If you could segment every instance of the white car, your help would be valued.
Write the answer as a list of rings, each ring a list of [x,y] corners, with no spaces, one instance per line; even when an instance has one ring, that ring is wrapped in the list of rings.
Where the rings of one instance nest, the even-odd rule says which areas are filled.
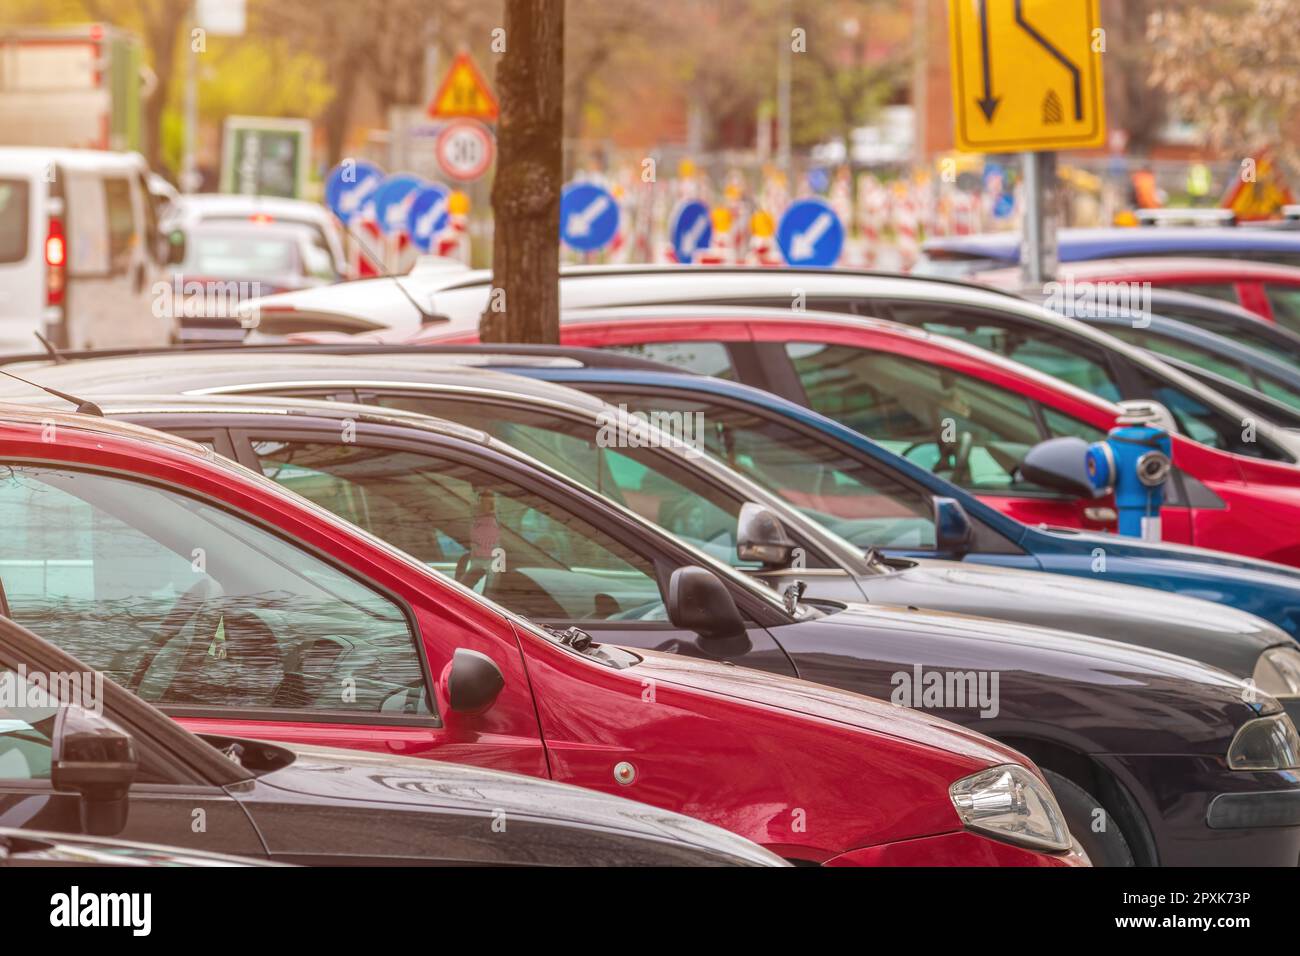
[[[350,275],[343,234],[337,221],[324,206],[310,201],[255,195],[203,193],[181,196],[175,211],[165,224],[185,230],[201,224],[226,224],[251,221],[298,224],[310,229],[321,247],[328,250],[336,273],[340,276]]]
[[[139,154],[35,147],[0,147],[0,351],[39,351],[38,332],[56,345],[73,348],[166,345],[177,337],[177,325],[167,311],[153,308],[157,283],[166,277],[169,258],[180,253],[160,231],[155,200],[147,185],[149,170]]]

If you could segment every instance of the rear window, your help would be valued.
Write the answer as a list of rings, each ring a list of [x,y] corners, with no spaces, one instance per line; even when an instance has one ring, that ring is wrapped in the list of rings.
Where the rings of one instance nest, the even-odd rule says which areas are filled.
[[[190,274],[234,278],[280,277],[300,274],[294,240],[283,236],[259,236],[250,231],[239,234],[205,234],[196,231],[189,236],[184,271]]]
[[[27,181],[15,179],[0,179],[0,264],[21,261],[27,257],[29,224],[29,187]]]

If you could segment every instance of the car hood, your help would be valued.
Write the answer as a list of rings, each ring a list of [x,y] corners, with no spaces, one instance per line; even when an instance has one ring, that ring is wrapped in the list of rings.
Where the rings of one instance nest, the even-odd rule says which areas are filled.
[[[875,698],[778,674],[728,665],[689,656],[636,649],[636,654],[644,659],[635,667],[638,679],[679,685],[821,720],[826,720],[878,734],[905,739],[992,765],[1014,763],[1033,768],[1029,760],[1020,753],[985,736],[942,719]]]
[[[386,803],[457,812],[568,822],[580,827],[607,830],[662,843],[687,844],[742,865],[784,865],[780,858],[739,836],[702,821],[633,801],[547,780],[438,761],[324,747],[277,743],[270,745],[290,751],[296,759],[288,766],[262,775],[257,781],[262,785],[337,804],[341,802]]]
[[[864,643],[878,635],[893,645],[907,646],[922,638],[940,640],[971,667],[1018,674],[1027,679],[1046,677],[1082,684],[1109,685],[1149,681],[1158,677],[1163,683],[1180,682],[1190,691],[1193,685],[1216,700],[1240,701],[1247,686],[1244,681],[1223,670],[1191,659],[1114,640],[1039,626],[956,613],[879,605],[849,604],[811,624],[823,627],[856,629]],[[963,644],[977,643],[978,649],[957,653]]]
[[[1028,530],[1043,548],[1079,547],[1084,550],[1099,547],[1105,549],[1105,554],[1193,562],[1204,565],[1206,575],[1214,575],[1224,568],[1231,569],[1234,574],[1243,571],[1287,578],[1292,586],[1300,587],[1300,569],[1268,560],[1176,542],[1152,541],[1105,532],[1074,528],[1050,526],[1036,526]]]
[[[1088,634],[1198,660],[1243,678],[1252,677],[1259,655],[1267,648],[1293,642],[1279,627],[1244,611],[1200,599],[1136,586],[1083,577],[928,559],[894,564],[904,566],[879,578],[860,578],[862,589],[871,603],[922,607]]]

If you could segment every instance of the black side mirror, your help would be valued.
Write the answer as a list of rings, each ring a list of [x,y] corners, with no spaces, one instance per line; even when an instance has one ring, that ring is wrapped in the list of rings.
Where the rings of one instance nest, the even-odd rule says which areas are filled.
[[[165,263],[171,265],[177,265],[184,261],[187,245],[185,233],[181,228],[176,228],[162,235],[161,241],[165,244]]]
[[[1020,474],[1024,479],[1070,495],[1090,499],[1098,496],[1089,479],[1086,464],[1087,442],[1077,437],[1060,437],[1043,441],[1029,449],[1019,467]]]
[[[968,515],[961,503],[950,497],[936,496],[933,501],[936,547],[937,552],[961,556],[968,552],[973,535],[973,528]]]
[[[670,622],[675,626],[695,633],[706,638],[729,638],[745,635],[744,621],[728,588],[715,574],[700,566],[686,566],[674,570],[669,583],[667,609]]]
[[[138,761],[131,736],[105,719],[79,707],[67,707],[60,711],[55,723],[51,781],[55,790],[77,792],[80,796],[80,820],[83,831],[89,835],[110,836],[120,833],[126,824],[129,806],[129,789],[137,774]]]
[[[758,561],[766,568],[777,569],[786,567],[790,564],[795,546],[794,542],[787,534],[779,518],[766,506],[751,502],[743,504],[738,518],[736,551],[739,559],[745,562]]]
[[[493,660],[485,654],[465,648],[457,648],[452,660],[443,673],[443,690],[451,710],[463,714],[475,715],[483,713],[493,705],[505,684],[504,676]]]

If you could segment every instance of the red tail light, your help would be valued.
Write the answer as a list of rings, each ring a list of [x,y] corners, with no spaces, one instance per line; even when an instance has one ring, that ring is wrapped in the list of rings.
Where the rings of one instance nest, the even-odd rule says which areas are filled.
[[[46,278],[47,293],[46,300],[48,306],[57,306],[63,303],[65,289],[66,243],[62,221],[58,218],[51,217],[48,222],[47,235],[45,242]]]

